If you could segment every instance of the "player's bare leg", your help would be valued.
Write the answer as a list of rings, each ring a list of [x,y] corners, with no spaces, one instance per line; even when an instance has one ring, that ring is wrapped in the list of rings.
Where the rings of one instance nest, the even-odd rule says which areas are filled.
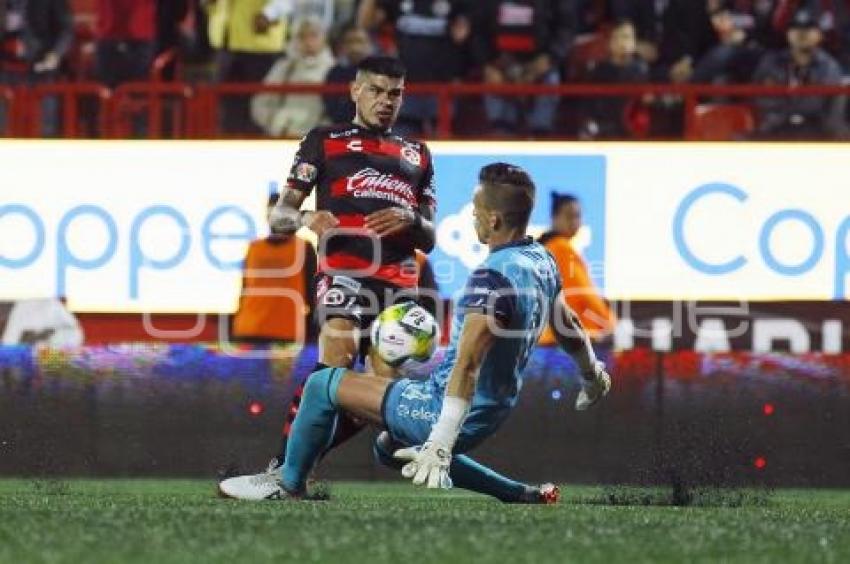
[[[352,366],[356,358],[358,350],[359,334],[354,321],[346,318],[333,318],[326,321],[322,326],[318,340],[319,356],[319,363],[332,367],[348,367]]]
[[[374,348],[371,348],[368,357],[369,363],[367,372],[369,372],[378,377],[394,380],[400,378],[399,369],[389,364],[380,357]]]

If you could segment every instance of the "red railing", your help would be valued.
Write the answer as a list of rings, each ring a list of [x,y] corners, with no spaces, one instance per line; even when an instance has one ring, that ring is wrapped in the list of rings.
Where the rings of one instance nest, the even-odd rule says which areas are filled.
[[[347,84],[192,84],[156,81],[124,84],[113,90],[95,83],[59,83],[32,87],[0,88],[0,101],[8,108],[5,135],[17,137],[40,137],[41,100],[46,96],[57,96],[62,102],[61,136],[73,138],[84,136],[111,138],[129,137],[210,139],[233,137],[219,128],[219,108],[222,97],[252,95],[260,92],[332,94],[345,94],[350,90]],[[557,85],[456,83],[452,84],[416,84],[407,86],[406,94],[432,96],[437,99],[437,116],[434,137],[444,139],[456,137],[459,132],[453,131],[453,102],[459,98],[492,95],[519,97],[550,95],[568,98],[611,97],[642,99],[649,97],[674,96],[681,100],[684,113],[686,139],[694,138],[693,125],[700,100],[706,98],[734,98],[740,104],[761,97],[850,96],[850,86],[804,86],[796,87],[749,85],[693,85],[647,84],[635,85],[565,84]],[[91,135],[80,135],[83,117],[94,130]],[[82,98],[93,99],[97,102],[82,113],[80,109]]]
[[[0,86],[0,104],[2,104],[5,109],[5,123],[0,122],[0,136],[12,136],[15,130],[14,117],[16,114],[14,106],[15,95],[12,88],[4,86]]]

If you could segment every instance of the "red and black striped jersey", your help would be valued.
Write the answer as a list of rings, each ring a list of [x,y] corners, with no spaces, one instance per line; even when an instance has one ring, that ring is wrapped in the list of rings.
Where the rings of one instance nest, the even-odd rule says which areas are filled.
[[[339,229],[319,244],[319,271],[331,274],[344,272],[353,276],[375,278],[404,287],[416,286],[415,248],[408,233],[403,233],[377,240],[364,229],[365,217],[374,212],[391,207],[400,207],[415,210],[421,205],[435,205],[435,195],[431,153],[423,142],[407,140],[397,135],[376,131],[350,123],[314,128],[302,139],[287,180],[287,187],[309,193],[316,188],[316,209],[330,211],[339,219]]]

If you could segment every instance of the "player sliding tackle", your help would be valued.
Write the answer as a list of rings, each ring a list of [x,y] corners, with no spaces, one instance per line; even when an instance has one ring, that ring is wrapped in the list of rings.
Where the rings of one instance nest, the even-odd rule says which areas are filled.
[[[507,418],[518,399],[523,369],[545,323],[551,323],[562,348],[573,357],[581,370],[582,386],[575,407],[583,411],[604,396],[610,388],[610,378],[597,358],[579,322],[563,301],[557,266],[545,248],[524,235],[534,203],[534,185],[525,170],[500,162],[482,168],[473,200],[475,228],[480,242],[489,246],[490,255],[471,276],[455,309],[450,343],[443,362],[427,380],[389,379],[341,368],[325,368],[312,373],[307,381],[301,405],[292,427],[284,464],[280,470],[221,481],[219,490],[228,497],[255,500],[302,496],[309,473],[332,440],[337,420],[345,413],[386,429],[374,446],[380,461],[400,467],[404,476],[432,488],[457,486],[496,497],[507,502],[550,503],[557,500],[558,490],[550,485],[533,487],[506,478],[472,460],[465,454],[495,432]]]

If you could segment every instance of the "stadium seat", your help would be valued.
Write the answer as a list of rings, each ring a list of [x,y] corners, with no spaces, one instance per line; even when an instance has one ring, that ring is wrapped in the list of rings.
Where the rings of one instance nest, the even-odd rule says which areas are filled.
[[[687,133],[687,139],[701,141],[724,141],[737,140],[750,134],[755,129],[755,118],[751,106],[740,104],[702,104],[696,106],[693,113],[690,117],[689,127]]]

